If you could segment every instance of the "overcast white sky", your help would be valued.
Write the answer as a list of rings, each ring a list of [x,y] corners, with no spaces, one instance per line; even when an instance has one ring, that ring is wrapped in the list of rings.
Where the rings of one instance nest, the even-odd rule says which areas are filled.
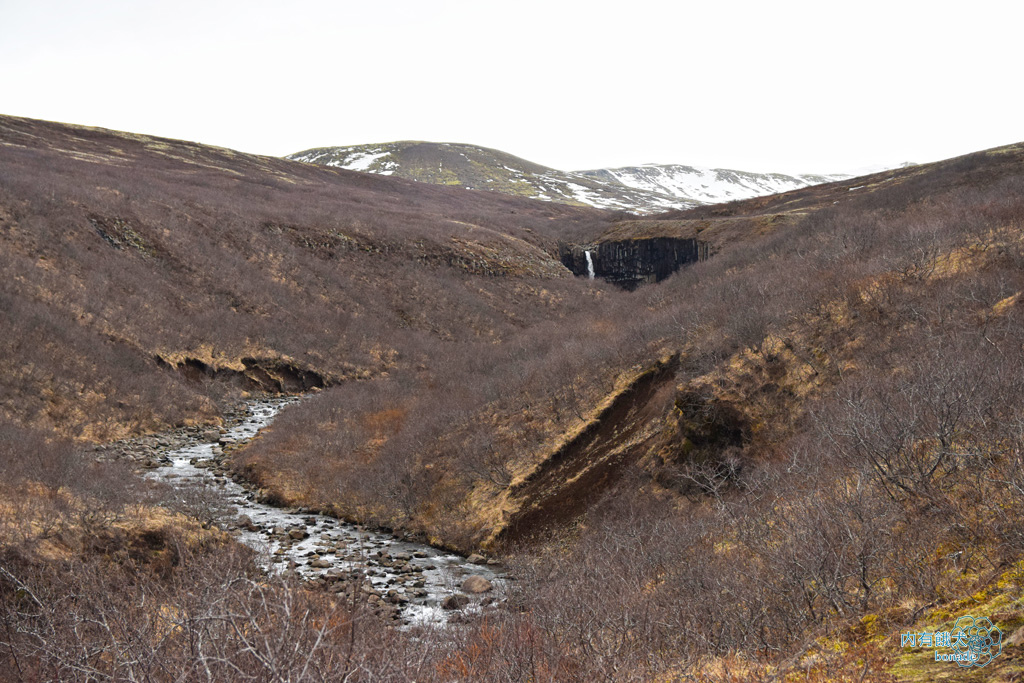
[[[846,171],[874,165],[938,159],[1024,139],[1023,47],[1024,2],[915,2],[860,0],[856,2],[597,1],[521,0],[516,2],[403,0],[278,1],[178,0],[174,2],[114,1],[0,0],[0,113],[71,122],[198,141],[255,153],[282,155],[312,147],[410,139],[478,143],[565,170],[647,163],[680,163],[761,171],[812,172]]]

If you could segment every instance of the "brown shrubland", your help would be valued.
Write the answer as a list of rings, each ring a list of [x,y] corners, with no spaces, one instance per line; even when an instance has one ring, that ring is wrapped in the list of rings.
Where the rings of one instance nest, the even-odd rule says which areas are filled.
[[[163,141],[4,119],[0,188],[3,336],[0,453],[6,509],[0,583],[0,666],[11,680],[672,680],[775,680],[778,665],[819,680],[884,680],[893,658],[865,640],[864,622],[885,633],[911,627],[927,609],[976,592],[1024,557],[1022,450],[1024,185],[1019,146],[855,181],[644,220],[650,230],[697,224],[715,246],[713,257],[633,293],[571,277],[556,263],[556,240],[593,240],[618,220],[602,213],[339,172]],[[155,538],[124,526],[144,497],[127,473],[82,454],[81,443],[216,418],[218,403],[252,388],[238,378],[243,358],[280,359],[325,378],[328,386],[282,412],[270,429],[234,457],[237,470],[276,496],[468,550],[490,541],[516,578],[507,607],[440,632],[401,633],[323,595],[254,573],[250,559],[222,539],[188,540],[180,517]],[[503,524],[543,500],[544,487],[528,485],[555,455],[601,456],[571,444],[593,434],[603,415],[609,434],[631,435],[638,420],[649,429],[584,500],[583,511],[543,541],[497,544]],[[679,354],[672,407],[653,416],[628,400],[630,384],[656,362]],[[214,369],[191,377],[170,367],[187,358]],[[830,638],[856,647],[800,658]]]

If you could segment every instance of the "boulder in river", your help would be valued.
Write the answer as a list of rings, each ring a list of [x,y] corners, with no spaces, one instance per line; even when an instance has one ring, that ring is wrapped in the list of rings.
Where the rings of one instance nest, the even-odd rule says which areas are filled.
[[[469,603],[469,599],[466,595],[460,594],[453,594],[446,597],[441,603],[441,607],[446,610],[456,610],[461,609]]]
[[[474,553],[467,558],[467,562],[474,564],[483,564],[487,561],[482,555]]]
[[[255,525],[252,519],[247,515],[244,514],[239,516],[237,522],[237,526],[242,529],[253,532],[258,531],[259,527]]]
[[[491,582],[482,576],[478,575],[473,575],[466,578],[463,582],[461,587],[463,591],[474,594],[480,594],[492,590],[493,586]]]

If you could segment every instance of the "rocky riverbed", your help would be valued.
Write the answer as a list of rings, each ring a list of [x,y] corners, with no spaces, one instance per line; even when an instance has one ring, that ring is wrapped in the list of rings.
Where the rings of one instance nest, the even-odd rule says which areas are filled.
[[[182,506],[233,532],[241,542],[257,551],[260,564],[269,572],[293,571],[314,586],[366,603],[376,611],[409,625],[439,623],[477,613],[501,601],[507,580],[495,563],[477,555],[467,558],[302,509],[274,507],[260,493],[231,478],[223,462],[224,449],[244,443],[255,436],[283,407],[300,399],[274,398],[249,401],[225,413],[225,429],[183,428],[159,435],[128,440],[98,448],[97,458],[131,458],[150,481],[171,485]]]

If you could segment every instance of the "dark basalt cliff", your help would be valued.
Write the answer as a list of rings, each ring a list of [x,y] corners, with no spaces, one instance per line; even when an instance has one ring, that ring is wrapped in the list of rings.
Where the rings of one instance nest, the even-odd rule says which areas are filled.
[[[707,259],[709,250],[706,243],[690,238],[657,237],[652,238],[602,242],[594,245],[560,245],[560,258],[563,264],[575,274],[584,276],[588,274],[586,252],[590,251],[595,276],[629,290],[635,289],[638,285],[661,281],[684,265]]]

